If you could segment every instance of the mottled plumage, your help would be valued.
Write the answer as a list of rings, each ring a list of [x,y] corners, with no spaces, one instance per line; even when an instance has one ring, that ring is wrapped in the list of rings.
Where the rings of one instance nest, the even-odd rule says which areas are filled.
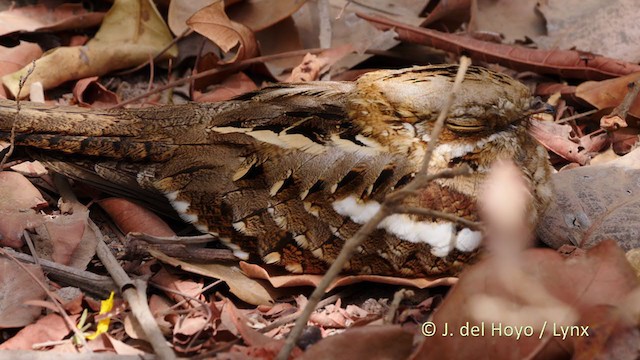
[[[372,72],[353,82],[318,82],[274,85],[227,102],[109,111],[90,110],[23,103],[16,125],[16,144],[39,148],[48,158],[50,167],[121,195],[140,198],[161,210],[167,199],[181,218],[201,231],[215,234],[241,257],[256,255],[267,263],[280,265],[293,272],[320,273],[335,259],[344,241],[372,216],[386,195],[410,181],[421,165],[432,126],[451,87],[457,68],[454,64]],[[429,170],[438,171],[466,162],[474,169],[473,176],[438,180],[422,190],[419,196],[407,199],[407,204],[448,212],[477,221],[476,196],[491,162],[499,157],[513,158],[532,187],[531,223],[535,222],[551,196],[547,180],[550,171],[545,151],[525,132],[532,103],[528,88],[507,76],[477,67],[470,67],[449,117]],[[480,245],[481,234],[443,220],[398,214],[388,217],[360,248],[344,270],[350,272],[414,277],[450,273],[472,260]],[[7,138],[16,114],[14,102],[0,102],[0,136]]]

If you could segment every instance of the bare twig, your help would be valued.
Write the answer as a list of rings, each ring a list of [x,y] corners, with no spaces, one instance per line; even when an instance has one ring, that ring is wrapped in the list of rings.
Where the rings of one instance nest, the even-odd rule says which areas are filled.
[[[448,213],[425,208],[406,206],[400,206],[395,209],[396,213],[401,213],[421,215],[442,219],[461,224],[471,229],[476,230],[481,230],[483,225],[479,222],[476,222]]]
[[[392,324],[398,309],[402,300],[414,296],[414,291],[406,289],[401,289],[395,293],[392,302],[389,307],[388,311],[383,320],[384,324]]]
[[[20,77],[18,91],[16,97],[16,108],[17,112],[14,118],[11,130],[10,139],[10,144],[9,149],[0,162],[0,172],[4,167],[4,165],[8,160],[13,153],[15,146],[15,135],[16,125],[20,117],[21,103],[20,94],[28,78],[33,72],[35,69],[35,60],[33,60],[32,65],[28,70],[25,75]]]
[[[386,217],[392,214],[405,198],[429,182],[430,177],[428,171],[428,167],[450,108],[460,87],[467,69],[471,62],[469,58],[463,56],[460,60],[460,65],[452,88],[435,123],[430,136],[432,140],[428,142],[421,169],[414,179],[402,189],[388,196],[381,205],[377,213],[354,234],[343,246],[339,254],[319,283],[309,299],[307,305],[298,319],[276,359],[284,360],[288,358],[312,313],[326,291],[328,286],[342,270],[344,266],[358,246],[371,234]]]
[[[116,76],[121,76],[133,73],[156,61],[173,46],[179,41],[193,33],[193,30],[189,29],[185,29],[182,34],[181,34],[175,38],[169,43],[159,52],[155,56],[149,60],[133,68],[114,74]],[[153,69],[149,70],[153,72]]]
[[[43,269],[48,275],[48,277],[53,279],[58,282],[67,285],[72,285],[90,293],[104,297],[109,295],[111,291],[117,290],[117,287],[111,278],[99,275],[60,264],[44,259],[40,259],[40,264]],[[17,252],[8,248],[4,248],[3,251],[11,255],[22,262],[34,263],[34,258],[29,255]]]

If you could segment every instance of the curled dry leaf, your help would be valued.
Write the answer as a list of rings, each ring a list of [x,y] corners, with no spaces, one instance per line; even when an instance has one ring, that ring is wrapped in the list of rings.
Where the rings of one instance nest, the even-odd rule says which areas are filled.
[[[640,247],[640,230],[637,225],[640,220],[640,150],[640,148],[618,159],[601,165],[594,165],[560,172],[552,176],[555,199],[542,216],[537,232],[541,239],[550,246],[557,248],[564,244],[571,244],[583,248],[589,248],[606,239],[615,239],[623,249],[628,250]]]
[[[0,287],[4,295],[0,297],[0,328],[12,328],[21,327],[31,323],[39,316],[42,310],[40,307],[25,305],[25,302],[44,299],[46,295],[45,291],[20,267],[12,260],[4,256],[0,256]],[[44,281],[44,275],[41,268],[37,265],[25,264],[26,269],[42,281]]]
[[[419,288],[424,288],[440,286],[450,286],[456,283],[457,278],[452,277],[436,278],[431,279],[427,278],[419,278],[413,279],[392,277],[373,275],[341,275],[326,289],[329,291],[339,287],[366,281],[370,282],[412,287]],[[274,288],[286,287],[309,286],[316,287],[322,278],[322,275],[304,274],[306,275],[278,275],[272,276],[266,270],[260,266],[255,264],[251,264],[241,261],[239,266],[245,274],[251,278],[268,280]]]
[[[237,47],[237,52],[229,59],[221,63],[231,63],[256,56],[258,52],[257,44],[252,31],[247,27],[229,19],[224,10],[224,2],[220,0],[200,10],[187,20],[187,24],[195,31],[208,38],[221,48],[226,53],[230,52],[233,48]]]
[[[23,245],[22,237],[24,229],[33,228],[43,222],[43,217],[34,210],[46,207],[48,204],[42,197],[39,191],[33,186],[29,180],[22,175],[14,172],[2,171],[0,174],[0,220],[0,245],[5,246],[9,246],[17,248]]]
[[[41,58],[35,62],[35,68],[29,76],[21,93],[21,97],[28,97],[31,83],[40,81],[45,89],[50,89],[70,80],[102,75],[111,71],[136,66],[147,61],[166,47],[172,40],[171,34],[152,1],[148,0],[116,0],[104,19],[102,25],[96,35],[85,46],[67,47],[59,47],[48,52]],[[18,71],[2,77],[2,82],[15,98],[18,92],[20,78],[29,72],[30,64]],[[174,44],[160,59],[165,59],[176,56],[177,48]]]
[[[571,126],[543,121],[531,121],[529,131],[532,136],[545,147],[569,161],[584,165],[589,162],[590,156],[580,144],[572,141],[573,136]]]
[[[73,93],[74,97],[80,106],[92,107],[93,109],[111,107],[119,102],[118,95],[108,89],[98,81],[98,76],[78,80],[73,89]]]

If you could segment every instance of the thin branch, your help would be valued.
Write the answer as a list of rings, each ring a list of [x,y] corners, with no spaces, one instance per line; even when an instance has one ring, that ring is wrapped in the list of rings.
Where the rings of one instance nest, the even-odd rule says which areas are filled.
[[[392,324],[398,309],[402,300],[412,297],[415,295],[414,291],[407,289],[403,288],[396,292],[395,293],[391,304],[386,315],[384,316],[383,321],[384,324]]]
[[[104,240],[104,237],[95,223],[90,219],[88,219],[88,225],[94,233],[98,240],[98,244],[96,248],[96,254],[113,279],[120,290],[122,296],[127,302],[135,319],[138,323],[143,331],[145,338],[151,345],[155,353],[159,359],[176,359],[174,352],[169,346],[151,312],[148,306],[146,292],[146,283],[141,280],[131,280],[119,263]],[[54,178],[54,182],[62,198],[67,201],[77,203],[78,201],[71,189],[69,184],[64,177],[57,174]]]
[[[60,264],[44,259],[40,259],[40,265],[50,278],[60,283],[77,287],[83,290],[102,297],[108,296],[111,291],[117,290],[117,287],[111,278],[95,274],[87,271],[83,271],[72,267]],[[34,258],[29,255],[17,252],[8,248],[4,248],[3,251],[9,254],[22,262],[30,263],[34,263]]]
[[[217,74],[223,72],[230,72],[239,70],[247,66],[260,63],[284,58],[294,56],[302,56],[308,54],[306,53],[316,54],[326,50],[321,48],[314,48],[312,49],[305,49],[287,52],[276,54],[257,57],[244,60],[231,64],[208,70],[174,81],[141,95],[122,102],[113,106],[110,109],[120,108],[124,106],[146,98],[147,97],[159,93],[168,89],[188,83],[194,80]]]
[[[17,112],[14,118],[12,125],[10,136],[10,143],[9,150],[5,154],[3,158],[0,162],[0,172],[4,167],[4,165],[8,160],[13,153],[15,146],[15,137],[16,125],[20,117],[21,103],[20,95],[23,88],[28,78],[33,72],[35,69],[35,60],[33,60],[32,65],[28,70],[25,75],[20,77],[18,91],[16,97],[16,108]]]
[[[281,360],[287,360],[311,315],[330,284],[342,270],[353,253],[360,245],[378,226],[385,218],[393,213],[393,209],[399,205],[408,195],[413,193],[429,181],[428,167],[450,109],[460,88],[466,72],[471,62],[469,58],[463,56],[460,60],[460,65],[451,90],[434,125],[430,136],[432,140],[428,142],[421,169],[417,176],[399,192],[387,197],[376,214],[356,232],[353,237],[346,241],[339,254],[326,273],[310,297],[306,306],[288,336],[276,359]]]

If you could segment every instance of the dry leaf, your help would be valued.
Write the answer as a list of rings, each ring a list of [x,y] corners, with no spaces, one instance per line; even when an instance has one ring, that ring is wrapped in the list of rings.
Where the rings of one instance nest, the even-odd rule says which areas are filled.
[[[554,188],[554,199],[543,215],[537,231],[541,239],[552,247],[557,248],[564,244],[570,244],[583,248],[590,248],[605,239],[615,239],[623,249],[628,250],[640,247],[640,230],[637,225],[640,221],[640,161],[640,148],[619,159],[603,164],[562,171],[552,176]]]
[[[256,305],[269,304],[274,302],[273,298],[262,284],[255,280],[248,278],[237,266],[214,264],[193,264],[170,257],[154,249],[148,249],[151,255],[159,260],[172,266],[180,267],[182,270],[205,276],[223,280],[229,287],[231,292],[242,300],[250,304]]]
[[[450,286],[456,283],[457,278],[453,277],[435,278],[418,278],[414,279],[391,277],[375,275],[343,275],[336,278],[333,283],[327,287],[327,292],[339,287],[361,282],[370,282],[412,287],[420,288],[424,288],[440,286]],[[239,266],[245,274],[251,278],[268,280],[274,288],[286,287],[309,286],[316,287],[322,278],[322,275],[305,274],[301,275],[281,275],[271,276],[265,269],[260,266],[255,264],[251,264],[241,261]]]
[[[39,191],[22,175],[14,172],[2,171],[0,174],[0,220],[0,244],[3,246],[9,246],[17,248],[21,247],[23,244],[22,236],[25,229],[32,228],[42,223],[43,217],[35,212],[34,209],[39,209],[48,206],[47,202],[43,199]]]
[[[108,90],[105,86],[98,82],[99,77],[95,76],[77,81],[73,89],[73,93],[74,97],[80,106],[90,107],[95,109],[111,107],[119,102],[118,95],[112,91]]]
[[[406,331],[399,326],[390,326],[367,326],[354,328],[350,329],[339,335],[328,337],[309,347],[299,359],[303,360],[310,359],[406,359],[412,350],[413,334]]]
[[[35,68],[29,76],[21,93],[21,97],[28,97],[31,83],[40,81],[45,89],[50,89],[70,80],[102,75],[111,71],[136,66],[147,61],[166,47],[172,40],[172,35],[151,0],[116,0],[104,19],[102,25],[96,35],[83,47],[60,47],[47,52],[35,64]],[[19,78],[27,74],[32,65],[28,65],[19,71],[2,77],[2,81],[14,97],[18,94]],[[162,59],[173,57],[178,53],[175,45],[162,55]]]
[[[101,22],[105,14],[100,12],[89,12],[80,4],[63,4],[54,8],[49,8],[42,4],[40,5],[29,6],[14,8],[0,12],[0,35],[3,35],[19,31],[56,31],[77,29],[81,29],[96,26]]]
[[[221,48],[226,53],[230,52],[233,48],[237,47],[237,52],[229,59],[222,62],[224,63],[231,63],[256,56],[258,49],[256,41],[252,31],[244,25],[230,20],[224,10],[224,2],[219,0],[195,13],[192,17],[187,20],[187,24],[195,31],[208,38]]]
[[[560,326],[578,326],[578,315],[590,314],[594,306],[603,305],[614,306],[623,304],[625,298],[640,284],[624,257],[624,253],[611,241],[607,241],[588,251],[585,255],[566,258],[549,249],[527,249],[518,260],[517,270],[522,276],[496,273],[500,259],[489,259],[471,267],[460,276],[460,281],[449,293],[442,304],[436,311],[431,322],[421,329],[428,334],[415,354],[415,358],[437,358],[439,354],[449,354],[451,359],[520,359],[536,354],[538,358],[551,358],[565,354],[571,343],[577,340],[577,336],[572,336],[562,341],[561,333]],[[556,346],[568,342],[565,350]]]
[[[0,350],[33,350],[33,345],[39,343],[56,341],[61,340],[67,336],[70,331],[64,319],[59,315],[54,313],[50,313],[32,324],[28,325],[21,330],[13,337],[0,344]],[[71,321],[75,323],[80,315],[70,315]]]
[[[640,24],[636,17],[637,4],[636,0],[612,0],[605,2],[598,0],[548,0],[540,3],[539,10],[545,16],[548,35],[535,38],[536,43],[547,49],[576,49],[634,63],[640,62],[640,50],[636,45],[640,40]]]
[[[3,295],[0,295],[0,328],[17,328],[22,327],[31,323],[40,316],[42,310],[40,307],[27,305],[24,303],[33,300],[43,300],[46,296],[45,290],[40,287],[25,271],[12,260],[4,256],[0,256],[0,287]],[[44,275],[40,266],[29,264],[24,264],[27,270],[42,282],[44,282]]]
[[[121,231],[125,234],[133,232],[137,232],[159,237],[169,237],[176,236],[175,232],[157,215],[146,208],[138,204],[123,198],[107,198],[99,201],[98,203],[110,216]]]
[[[613,108],[617,106],[622,102],[629,90],[628,85],[640,79],[640,73],[635,73],[624,76],[600,81],[586,81],[577,86],[575,93],[577,97],[587,102],[598,109],[602,109]],[[629,110],[629,114],[640,118],[640,99],[636,98]]]

